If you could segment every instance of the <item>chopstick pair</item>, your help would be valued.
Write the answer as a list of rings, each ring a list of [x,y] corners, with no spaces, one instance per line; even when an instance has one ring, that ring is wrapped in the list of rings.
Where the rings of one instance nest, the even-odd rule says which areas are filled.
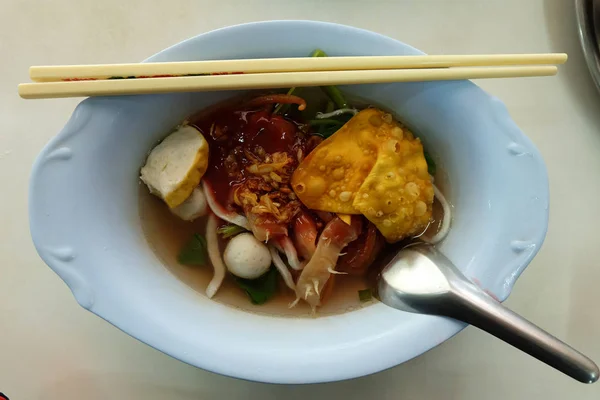
[[[21,83],[18,88],[21,97],[30,99],[43,98],[120,95],[201,91],[284,88],[290,87],[422,81],[549,76],[557,74],[556,64],[563,64],[567,59],[566,53],[542,54],[406,56],[320,57],[205,61],[103,65],[45,66],[34,66],[30,68],[30,78],[37,83]]]

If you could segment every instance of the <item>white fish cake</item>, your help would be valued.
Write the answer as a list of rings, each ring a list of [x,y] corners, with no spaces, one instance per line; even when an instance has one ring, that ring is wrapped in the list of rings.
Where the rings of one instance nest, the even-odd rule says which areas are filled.
[[[170,208],[174,208],[182,204],[192,193],[198,185],[208,166],[209,154],[208,143],[200,131],[193,127],[186,125],[179,128],[168,136],[151,151],[141,171],[141,179],[149,188],[153,194],[163,199]]]

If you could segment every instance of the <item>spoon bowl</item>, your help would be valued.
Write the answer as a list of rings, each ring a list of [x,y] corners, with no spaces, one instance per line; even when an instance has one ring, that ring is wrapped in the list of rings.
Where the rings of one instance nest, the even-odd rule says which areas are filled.
[[[595,363],[584,355],[507,308],[479,287],[468,280],[453,263],[434,247],[424,243],[417,243],[400,250],[382,271],[377,282],[378,297],[384,304],[402,311],[450,317],[473,325],[516,347],[543,362],[581,382],[592,383],[598,380],[599,370]]]

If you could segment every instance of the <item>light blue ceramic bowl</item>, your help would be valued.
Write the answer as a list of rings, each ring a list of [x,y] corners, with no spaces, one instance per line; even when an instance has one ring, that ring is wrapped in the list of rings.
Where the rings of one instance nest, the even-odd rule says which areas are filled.
[[[80,304],[136,338],[187,363],[222,374],[259,381],[285,383],[304,383],[340,380],[374,373],[404,362],[436,346],[460,331],[465,325],[449,319],[403,313],[378,304],[341,315],[311,319],[290,319],[253,315],[211,301],[186,286],[167,271],[147,245],[140,227],[138,209],[138,172],[151,145],[191,113],[235,94],[231,92],[206,93],[99,98],[82,101],[63,130],[43,149],[34,166],[30,190],[30,215],[32,238],[41,257],[68,284]],[[510,118],[503,103],[468,81],[404,83],[343,87],[344,91],[386,106],[418,133],[447,175],[449,183],[448,196],[455,208],[451,233],[439,247],[465,273],[502,300],[508,296],[515,281],[540,248],[546,232],[548,217],[548,186],[545,166],[537,150]],[[332,56],[351,55],[401,55],[422,54],[418,50],[385,36],[352,27],[312,21],[273,21],[229,27],[192,38],[152,56],[148,61],[160,61],[305,56],[318,46]]]

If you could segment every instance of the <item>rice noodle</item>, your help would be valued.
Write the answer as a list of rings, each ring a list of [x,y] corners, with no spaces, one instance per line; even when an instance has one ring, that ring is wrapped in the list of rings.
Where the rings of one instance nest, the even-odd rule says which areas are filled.
[[[206,294],[210,299],[214,296],[222,284],[226,274],[226,268],[222,259],[218,243],[217,231],[218,219],[213,213],[210,213],[208,219],[206,227],[206,239],[208,256],[213,266],[214,272],[211,280],[206,289]]]
[[[295,291],[295,285],[291,274],[286,264],[284,263],[275,247],[270,244],[268,247],[272,257],[273,263],[280,273],[286,285],[293,291]]]
[[[355,115],[359,112],[358,111],[357,109],[347,108],[341,108],[343,109],[338,109],[328,113],[325,113],[317,112],[315,118],[318,119],[325,119],[345,114],[351,114]]]
[[[447,235],[449,231],[450,227],[451,219],[451,207],[447,200],[438,188],[433,184],[434,194],[442,206],[443,210],[443,217],[441,226],[438,232],[432,237],[428,239],[428,238],[423,237],[423,240],[431,244],[436,244],[443,240]]]
[[[242,227],[247,230],[251,230],[247,218],[243,216],[233,212],[227,210],[219,204],[215,198],[212,188],[209,183],[202,179],[202,185],[207,202],[209,207],[214,214],[221,219],[232,224]]]

